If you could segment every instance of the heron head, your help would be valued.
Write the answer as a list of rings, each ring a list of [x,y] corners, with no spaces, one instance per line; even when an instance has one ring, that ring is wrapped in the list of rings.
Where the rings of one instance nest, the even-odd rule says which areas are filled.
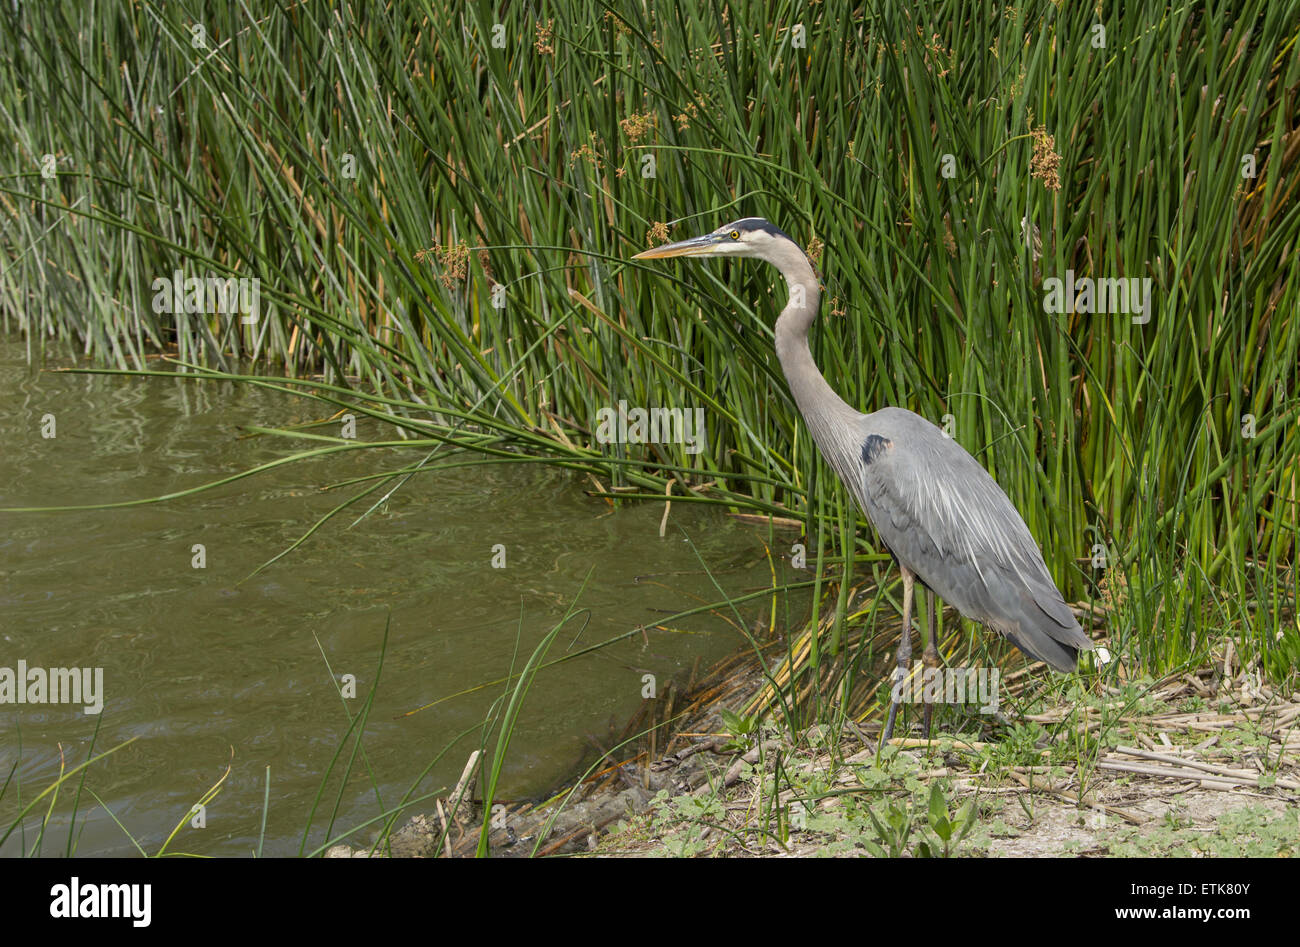
[[[710,233],[683,241],[667,244],[635,254],[632,259],[652,259],[682,256],[721,256],[771,258],[777,244],[784,243],[794,245],[794,241],[786,234],[765,219],[750,216],[725,225]]]

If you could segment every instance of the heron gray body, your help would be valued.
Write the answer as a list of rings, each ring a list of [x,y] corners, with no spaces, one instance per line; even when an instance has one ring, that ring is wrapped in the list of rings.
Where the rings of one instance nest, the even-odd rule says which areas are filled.
[[[748,256],[774,263],[787,281],[790,297],[775,326],[775,348],[797,406],[823,456],[850,491],[901,568],[904,580],[904,624],[910,626],[912,583],[915,578],[966,616],[1002,634],[1024,653],[1062,671],[1074,670],[1078,651],[1092,648],[1049,574],[1030,531],[1003,490],[968,452],[928,420],[908,410],[891,406],[868,414],[855,411],[834,392],[813,362],[807,334],[819,310],[820,286],[809,260],[793,239],[763,219],[746,217],[710,234],[636,254],[636,259],[675,256]],[[910,627],[905,627],[900,645],[899,668],[910,655]],[[926,657],[937,664],[933,623]],[[894,703],[886,731],[888,738],[897,708]]]
[[[1061,671],[1074,670],[1078,649],[1091,647],[1051,578],[1029,530],[1002,489],[972,456],[928,421],[903,409],[887,408],[863,417],[864,441],[880,438],[874,451],[865,446],[859,487],[854,496],[893,555],[928,587],[964,615],[999,631],[1023,652]]]

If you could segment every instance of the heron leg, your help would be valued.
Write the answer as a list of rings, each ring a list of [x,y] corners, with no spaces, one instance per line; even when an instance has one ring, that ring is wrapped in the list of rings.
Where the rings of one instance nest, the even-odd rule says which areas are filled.
[[[903,618],[898,649],[896,666],[891,683],[891,705],[881,742],[886,742],[891,739],[901,700],[901,684],[905,680],[909,669],[911,657],[911,614],[913,597],[914,575],[899,563],[904,587],[903,594]]]
[[[939,625],[934,591],[927,589],[926,593],[927,603],[927,617],[928,635],[927,644],[923,654],[923,664],[925,668],[939,668],[941,663],[937,647],[937,632]],[[932,701],[923,690],[923,735],[927,740],[930,736],[933,705]]]

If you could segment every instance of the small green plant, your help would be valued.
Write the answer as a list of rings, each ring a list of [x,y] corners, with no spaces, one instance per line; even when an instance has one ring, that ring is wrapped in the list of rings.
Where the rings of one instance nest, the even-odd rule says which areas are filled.
[[[725,816],[725,808],[721,799],[711,794],[703,797],[689,796],[670,798],[666,792],[660,792],[653,802],[655,811],[650,824],[654,831],[658,833],[667,852],[678,857],[692,857],[717,849],[722,843],[721,832],[712,840],[705,835],[716,825],[720,825]]]
[[[730,752],[747,752],[752,746],[761,721],[758,715],[744,716],[722,707],[719,712],[725,727],[732,738],[723,748]]]
[[[868,807],[865,811],[876,833],[876,840],[863,840],[870,853],[880,857],[898,858],[908,852],[908,844],[914,829],[914,818],[911,809],[906,801],[889,799],[882,802],[883,813],[878,817],[873,808]]]
[[[925,839],[918,844],[918,853],[925,857],[950,857],[954,849],[969,833],[975,824],[976,802],[972,797],[954,815],[949,812],[946,796],[938,783],[931,784],[928,818],[929,826],[938,838],[940,845],[935,846]]]
[[[1016,723],[1001,741],[986,747],[980,751],[991,766],[1008,767],[1031,765],[1042,762],[1042,756],[1039,745],[1045,738],[1046,734],[1042,726],[1037,723]]]

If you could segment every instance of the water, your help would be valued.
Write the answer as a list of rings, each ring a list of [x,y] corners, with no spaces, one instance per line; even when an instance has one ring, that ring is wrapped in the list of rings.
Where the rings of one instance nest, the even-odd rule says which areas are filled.
[[[76,852],[94,855],[155,853],[194,803],[230,769],[204,813],[205,828],[184,827],[167,850],[247,856],[258,844],[268,766],[271,771],[265,854],[296,854],[322,777],[374,682],[386,625],[390,635],[361,760],[344,790],[337,825],[350,828],[398,802],[433,758],[460,734],[479,725],[504,685],[494,685],[405,717],[414,708],[505,676],[513,656],[520,664],[576,599],[583,613],[559,634],[551,658],[720,598],[713,581],[735,596],[770,585],[762,531],[699,507],[674,504],[665,539],[658,536],[662,505],[630,505],[614,511],[576,476],[532,466],[485,467],[417,475],[371,516],[348,528],[371,500],[334,518],[292,554],[252,576],[358,487],[320,488],[410,464],[422,455],[414,451],[370,450],[313,458],[179,500],[117,509],[54,513],[0,513],[0,666],[103,668],[104,709],[98,717],[64,704],[0,704],[0,786],[18,759],[23,805],[87,756],[97,724],[96,753],[135,737],[136,741],[90,766],[83,791],[76,816]],[[323,407],[305,400],[230,384],[30,372],[20,344],[2,341],[0,362],[0,507],[111,503],[187,490],[315,444],[241,435],[240,426],[286,427],[322,418]],[[685,619],[543,672],[530,691],[507,761],[499,795],[516,799],[542,793],[567,777],[637,709],[647,672],[663,684],[701,657],[710,661],[744,645],[742,637],[722,616]],[[453,784],[478,737],[459,742],[419,785],[418,793]],[[42,854],[65,852],[75,782],[64,783]],[[0,801],[0,836],[17,816],[19,786],[12,780]],[[0,849],[8,857],[33,848],[37,816]],[[338,773],[330,780],[316,825],[322,827],[341,787]],[[391,431],[359,418],[357,439],[390,439]],[[341,700],[335,683],[354,675],[357,698]],[[55,437],[41,437],[45,416],[53,415]],[[324,840],[323,827],[311,831],[308,851]],[[497,545],[504,547],[505,568],[492,568]],[[195,568],[195,545],[202,545],[206,567]]]

